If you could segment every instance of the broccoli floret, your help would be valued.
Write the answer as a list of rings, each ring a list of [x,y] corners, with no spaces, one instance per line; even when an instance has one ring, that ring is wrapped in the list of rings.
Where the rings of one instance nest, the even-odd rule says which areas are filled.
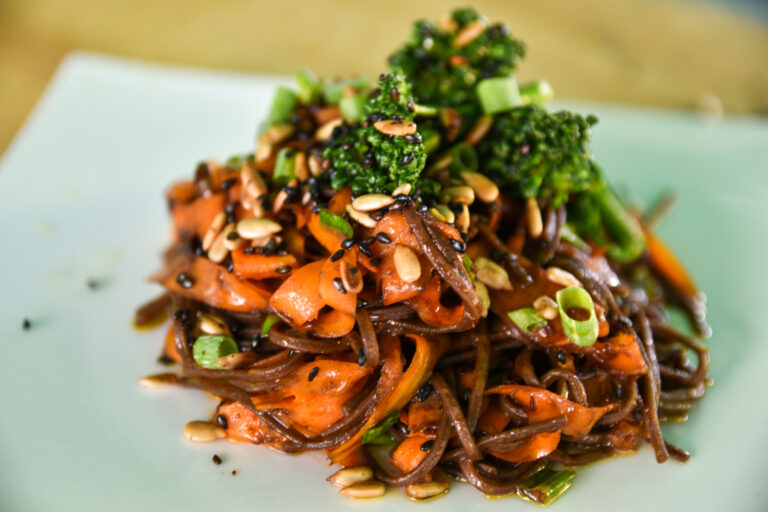
[[[402,69],[413,88],[414,97],[417,102],[425,104],[454,107],[463,112],[472,113],[477,109],[475,86],[481,79],[510,76],[524,52],[524,44],[510,36],[509,28],[500,24],[489,25],[473,8],[454,10],[448,27],[443,28],[430,21],[419,21],[415,23],[410,41],[390,57],[389,61],[393,68]],[[463,44],[457,44],[457,38],[470,24],[479,22],[485,24],[480,34]]]
[[[355,194],[374,193],[391,193],[399,184],[408,183],[418,187],[420,174],[425,165],[427,157],[421,136],[418,132],[404,136],[388,135],[375,128],[374,123],[383,120],[393,120],[405,123],[413,121],[411,89],[400,72],[380,76],[378,89],[365,105],[366,118],[362,123],[344,124],[336,128],[323,153],[323,159],[330,159],[330,168],[326,175],[332,188],[337,189],[350,186]]]
[[[477,150],[484,171],[495,178],[497,182],[513,194],[527,198],[535,198],[543,203],[550,203],[556,206],[566,201],[571,194],[587,190],[597,179],[592,167],[590,150],[588,146],[590,128],[598,121],[594,116],[583,117],[577,114],[565,111],[549,114],[545,109],[535,106],[517,108],[494,116],[492,128],[478,145]]]

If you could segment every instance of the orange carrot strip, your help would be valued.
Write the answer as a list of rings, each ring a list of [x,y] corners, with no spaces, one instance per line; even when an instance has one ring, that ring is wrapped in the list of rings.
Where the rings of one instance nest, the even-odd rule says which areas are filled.
[[[314,336],[325,338],[337,338],[348,334],[354,327],[356,320],[355,316],[333,309],[329,311],[320,313],[317,319],[305,326]]]
[[[270,256],[266,256],[262,254],[246,254],[242,248],[231,253],[234,267],[234,272],[238,277],[258,280],[262,279],[286,277],[287,273],[280,273],[276,271],[284,267],[288,267],[292,270],[298,267],[298,263],[296,259],[293,255],[289,254],[282,256],[278,255]]]
[[[329,201],[328,206],[328,210],[337,215],[342,216],[346,213],[346,206],[351,203],[351,188],[345,187],[337,192]]]
[[[214,217],[225,208],[225,198],[223,194],[213,194],[206,197],[201,197],[196,199],[190,203],[173,205],[171,213],[175,227],[178,233],[188,236],[194,236],[203,237],[213,221]]]
[[[440,278],[435,274],[428,283],[425,290],[421,294],[410,301],[411,305],[416,311],[421,320],[430,325],[437,326],[447,326],[454,325],[460,322],[464,314],[465,305],[463,303],[453,307],[444,306],[440,301]]]
[[[175,183],[171,186],[166,193],[166,197],[169,201],[181,203],[187,203],[193,200],[197,194],[197,187],[193,181],[186,180]]]
[[[319,214],[311,212],[307,226],[313,237],[327,250],[332,254],[341,248],[341,242],[348,237],[342,232],[336,229],[326,225],[320,220]]]
[[[700,295],[699,289],[679,259],[663,241],[648,229],[645,230],[648,252],[648,256],[651,267],[679,293],[683,296],[698,299]]]
[[[343,312],[349,315],[354,315],[357,307],[357,294],[343,288],[341,277],[341,265],[342,261],[346,262],[350,267],[355,267],[357,260],[357,249],[353,248],[346,251],[342,257],[336,261],[326,260],[320,272],[318,288],[319,295],[324,302],[336,310]],[[342,286],[341,290],[337,288],[338,284]]]
[[[324,304],[318,292],[318,280],[320,271],[325,262],[315,261],[297,269],[275,292],[269,300],[269,304],[277,311],[292,321],[295,325],[300,326],[316,318]]]
[[[430,436],[423,434],[416,434],[405,439],[397,446],[392,454],[391,461],[398,468],[406,474],[416,468],[422,461],[427,456],[428,452],[422,451],[421,446],[426,442],[434,438],[434,435]]]

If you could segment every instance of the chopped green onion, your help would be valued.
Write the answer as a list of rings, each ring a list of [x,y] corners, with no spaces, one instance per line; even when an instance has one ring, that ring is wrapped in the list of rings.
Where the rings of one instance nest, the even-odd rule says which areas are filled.
[[[350,97],[343,97],[339,102],[340,109],[345,120],[350,121],[355,121],[362,120],[364,116],[364,109],[366,101],[366,97],[362,94],[357,94]]]
[[[424,148],[425,152],[429,154],[438,148],[440,144],[441,140],[440,134],[435,130],[431,128],[426,127],[424,128],[419,128],[419,131],[422,137],[422,141]]]
[[[465,253],[463,255],[463,264],[465,269],[472,279],[474,279],[475,275],[473,271],[472,270],[473,263],[469,256]]]
[[[363,91],[368,89],[368,81],[363,77],[356,77],[351,79],[342,81],[325,84],[322,91],[325,102],[329,105],[338,105],[344,96],[344,91],[347,87],[351,87],[359,91]]]
[[[478,167],[478,159],[477,154],[473,147],[465,143],[458,143],[449,150],[453,157],[450,165],[450,169],[455,172],[468,171],[477,171]]]
[[[424,105],[414,104],[413,114],[416,116],[426,116],[424,117],[435,116],[440,110],[436,107]]]
[[[329,227],[340,231],[348,237],[352,237],[354,233],[352,228],[348,221],[328,210],[321,210],[319,213],[321,223]]]
[[[280,321],[280,319],[277,315],[273,314],[268,314],[263,323],[260,331],[260,335],[266,335],[274,324]]]
[[[295,108],[298,101],[297,95],[291,90],[285,87],[277,87],[275,93],[271,108],[266,119],[266,125],[271,126],[275,124],[288,121]]]
[[[297,72],[296,79],[298,90],[298,97],[303,104],[313,104],[319,96],[321,84],[319,80],[312,71],[306,68],[302,68]]]
[[[629,263],[641,256],[646,247],[645,236],[637,219],[628,212],[614,192],[605,183],[594,188],[591,195],[594,200],[604,225],[616,244],[608,250],[607,255],[616,262],[623,263]]]
[[[567,337],[575,344],[581,346],[590,346],[594,344],[597,339],[599,328],[592,299],[588,292],[582,288],[576,287],[568,287],[557,291],[556,297],[563,330]],[[589,312],[589,319],[582,321],[576,320],[569,315],[567,311],[572,308],[582,309]]]
[[[570,223],[567,222],[561,226],[561,232],[560,230],[561,239],[566,242],[583,251],[589,251],[589,245],[578,235],[573,227]]]
[[[245,162],[253,162],[254,158],[253,153],[248,154],[236,155],[229,158],[226,162],[226,166],[239,170]]]
[[[362,441],[362,444],[385,444],[392,437],[388,435],[388,431],[391,427],[398,419],[399,415],[399,411],[396,411],[388,416],[379,424],[365,431]]]
[[[193,357],[197,364],[202,367],[212,369],[222,369],[215,362],[222,357],[239,352],[238,346],[232,338],[224,335],[204,335],[197,338],[193,345]]]
[[[278,153],[273,173],[273,181],[276,185],[281,186],[287,185],[289,183],[295,178],[295,165],[296,151],[295,149],[286,147],[281,149]]]
[[[554,501],[559,497],[569,488],[576,473],[572,470],[560,470],[560,471],[545,467],[527,478],[523,483],[519,492],[524,497],[543,505],[548,505]]]
[[[482,107],[485,114],[494,114],[500,112],[506,111],[523,104],[523,102],[515,78],[512,76],[504,77],[490,78],[480,81],[476,87],[476,92]]]
[[[528,307],[508,312],[508,316],[519,328],[528,333],[531,333],[547,325],[547,320],[537,314],[536,310],[531,307]]]
[[[554,92],[550,84],[544,80],[539,80],[539,81],[528,83],[520,86],[519,91],[523,105],[528,105],[532,104],[539,105],[546,105],[554,98]]]

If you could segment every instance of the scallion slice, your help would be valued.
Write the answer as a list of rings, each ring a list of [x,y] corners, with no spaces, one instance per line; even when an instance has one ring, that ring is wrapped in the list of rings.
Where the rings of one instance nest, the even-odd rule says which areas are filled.
[[[465,143],[458,143],[449,150],[453,157],[450,165],[450,169],[455,172],[468,171],[475,172],[478,168],[478,159],[477,154],[473,147]]]
[[[388,431],[397,420],[399,416],[399,411],[396,411],[388,416],[379,424],[365,431],[362,441],[362,444],[386,444],[392,437],[388,435]]]
[[[320,92],[321,83],[311,70],[302,67],[297,73],[296,77],[296,81],[298,89],[298,97],[303,104],[310,104],[316,101]]]
[[[278,153],[273,173],[273,181],[276,185],[281,186],[287,185],[289,183],[295,178],[295,165],[296,151],[295,149],[286,147],[281,149]]]
[[[352,237],[354,233],[352,228],[348,221],[342,217],[333,213],[328,210],[321,210],[319,213],[321,223],[329,227],[340,231],[348,237]]]
[[[291,90],[285,87],[277,87],[275,93],[272,105],[266,119],[266,125],[269,126],[287,121],[295,108],[298,101],[298,96]]]
[[[343,97],[340,101],[339,106],[345,120],[354,122],[360,120],[364,117],[364,110],[366,99],[364,95],[360,94],[348,97]]]
[[[519,492],[523,496],[536,502],[543,505],[548,505],[558,498],[569,488],[576,473],[572,470],[556,470],[546,467],[527,478],[523,483]]]
[[[268,314],[263,323],[260,331],[260,335],[264,335],[268,334],[271,327],[281,319],[275,314]]]
[[[465,269],[472,279],[474,279],[475,275],[473,271],[472,272],[473,263],[469,256],[465,253],[464,255],[463,253],[463,265]]]
[[[557,291],[556,297],[563,330],[567,337],[575,344],[581,346],[590,346],[594,344],[597,339],[599,328],[592,299],[588,292],[582,288],[576,287],[568,287]],[[568,314],[568,310],[573,308],[582,309],[589,312],[589,319],[581,321],[574,319]]]
[[[544,80],[541,80],[525,84],[519,87],[519,92],[523,106],[532,104],[539,105],[546,105],[554,98],[554,92],[550,84]]]
[[[508,316],[519,328],[528,333],[531,333],[547,325],[547,320],[537,314],[536,310],[531,307],[528,307],[508,312]]]
[[[369,85],[367,79],[363,77],[357,77],[350,79],[337,82],[327,83],[324,85],[322,93],[325,101],[328,105],[338,105],[344,96],[344,91],[347,87],[351,87],[358,91],[362,91],[367,90]]]
[[[523,104],[516,80],[513,76],[504,77],[490,78],[480,81],[476,87],[476,92],[482,107],[485,114],[494,114],[500,112],[506,111]]]
[[[193,355],[194,359],[199,366],[210,369],[222,369],[216,362],[220,358],[240,351],[233,338],[222,335],[204,335],[197,338],[193,345]]]

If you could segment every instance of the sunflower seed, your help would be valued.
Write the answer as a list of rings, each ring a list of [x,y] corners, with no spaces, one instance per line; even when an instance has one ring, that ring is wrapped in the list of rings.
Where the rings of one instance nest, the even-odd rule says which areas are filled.
[[[377,210],[390,205],[394,202],[394,198],[387,195],[373,193],[375,194],[367,194],[360,196],[353,200],[351,204],[354,209],[361,212],[367,212]]]
[[[198,317],[197,322],[197,326],[202,333],[213,335],[231,335],[231,331],[225,322],[217,316],[205,313],[201,313]]]
[[[386,491],[386,487],[384,483],[377,481],[369,481],[367,482],[359,483],[351,485],[340,490],[339,493],[345,496],[353,498],[373,498],[383,496]]]
[[[319,156],[315,155],[311,155],[308,160],[308,166],[310,174],[315,177],[320,176],[323,172],[322,166],[322,162]]]
[[[282,226],[278,223],[266,218],[256,218],[254,217],[241,220],[237,223],[237,232],[241,238],[250,240],[268,237],[282,231]]]
[[[208,251],[219,233],[225,224],[226,220],[226,214],[222,211],[215,216],[210,226],[206,232],[201,243],[201,246],[204,251]]]
[[[468,206],[464,204],[460,213],[456,215],[455,226],[463,233],[467,233],[469,229],[470,223],[470,216]]]
[[[484,203],[492,203],[499,197],[499,189],[497,185],[487,177],[481,173],[465,171],[460,173],[461,178],[467,185],[471,187],[477,197]]]
[[[342,488],[361,483],[371,480],[373,477],[373,472],[371,468],[367,466],[356,466],[341,469],[329,477],[327,480],[337,486]]]
[[[353,208],[351,204],[346,206],[346,210],[349,215],[351,219],[368,228],[373,228],[377,225],[377,221],[374,220],[371,216],[366,213],[358,211]]]
[[[464,185],[458,185],[460,186],[455,186],[444,189],[440,199],[444,202],[448,202],[449,201],[461,204],[471,205],[475,199],[475,192],[471,187]]]
[[[327,122],[318,128],[315,133],[315,139],[322,141],[328,140],[331,136],[335,128],[343,123],[343,118],[338,118]]]
[[[475,277],[490,288],[500,290],[511,290],[512,288],[507,272],[500,266],[488,258],[480,257],[474,262],[476,268]]]
[[[540,209],[535,198],[528,198],[526,205],[526,210],[528,226],[528,230],[531,237],[538,238],[543,233],[543,223]]]
[[[418,280],[421,275],[421,266],[418,257],[409,247],[402,245],[397,245],[394,252],[394,262],[396,271],[401,280],[407,283],[410,283]]]
[[[406,494],[410,497],[416,499],[427,499],[447,492],[450,486],[449,482],[441,480],[431,482],[418,484],[411,484],[406,487]]]
[[[465,143],[472,146],[481,141],[486,135],[491,128],[493,119],[491,115],[482,115],[477,121],[470,130],[465,139]]]
[[[380,132],[387,135],[402,136],[415,134],[417,130],[417,126],[414,122],[407,120],[402,121],[390,120],[382,120],[374,123],[374,128]]]
[[[408,183],[403,183],[394,189],[391,196],[395,197],[399,195],[408,195],[411,193],[412,189],[412,185]]]
[[[201,443],[210,442],[222,438],[226,436],[225,432],[212,423],[211,422],[197,421],[193,421],[186,424],[183,430],[183,434],[186,439],[191,442]]]
[[[455,215],[453,211],[445,205],[441,204],[427,210],[436,220],[447,223],[453,223],[455,220]]]
[[[207,251],[208,259],[216,263],[222,262],[226,257],[229,252],[225,243],[227,235],[231,232],[235,230],[235,223],[231,223],[224,227],[217,237],[214,240],[209,250]]]
[[[486,286],[480,281],[478,280],[474,282],[476,293],[478,297],[481,307],[481,315],[483,318],[487,317],[491,302],[488,290]]]
[[[583,284],[574,276],[570,273],[558,267],[549,267],[546,271],[547,278],[554,283],[567,287],[579,287],[583,288]]]
[[[146,376],[138,379],[138,383],[142,386],[148,388],[155,388],[171,386],[178,382],[178,378],[176,374],[172,373],[162,373]]]
[[[309,177],[309,173],[306,154],[302,151],[299,151],[296,155],[294,163],[294,173],[296,178],[301,182],[305,181]]]
[[[538,315],[548,320],[553,320],[559,316],[558,305],[550,296],[542,295],[533,302],[533,306]]]

